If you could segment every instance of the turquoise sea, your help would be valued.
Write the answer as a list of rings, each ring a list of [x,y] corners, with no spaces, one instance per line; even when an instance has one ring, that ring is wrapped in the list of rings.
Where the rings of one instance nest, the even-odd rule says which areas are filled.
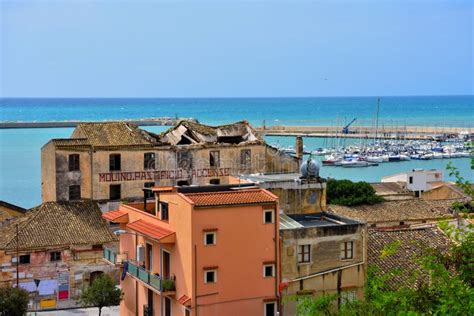
[[[357,117],[356,125],[372,125],[375,116],[377,97],[351,97],[333,98],[252,98],[190,99],[0,99],[0,121],[102,120],[111,119],[136,119],[150,117],[172,116],[197,118],[201,122],[209,124],[222,124],[245,119],[255,125],[261,125],[264,120],[267,125],[285,124],[290,125],[340,125]],[[0,129],[0,199],[26,207],[31,207],[41,203],[40,176],[40,149],[51,138],[69,137],[73,128],[46,128],[44,129]],[[459,126],[474,129],[474,96],[448,96],[432,97],[382,97],[380,103],[380,125],[447,126]],[[383,164],[377,167],[351,169],[332,167],[322,167],[321,175],[337,178],[347,178],[351,180],[377,182],[383,176],[416,168],[435,168],[444,169],[449,160],[439,159],[427,161],[412,160],[412,161]],[[474,181],[474,173],[469,167],[469,159],[465,158],[451,159],[468,180]],[[285,146],[294,145],[294,137],[266,137],[269,143]],[[314,149],[323,145],[326,139],[304,138],[306,149]],[[151,131],[160,132],[166,127],[143,127]]]

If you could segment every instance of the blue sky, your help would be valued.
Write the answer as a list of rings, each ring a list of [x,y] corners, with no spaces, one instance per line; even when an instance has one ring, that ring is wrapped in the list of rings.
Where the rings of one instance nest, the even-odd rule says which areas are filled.
[[[4,97],[207,97],[421,95],[474,94],[473,47],[473,1],[265,1],[261,2],[239,1],[122,1],[1,1],[0,95]]]

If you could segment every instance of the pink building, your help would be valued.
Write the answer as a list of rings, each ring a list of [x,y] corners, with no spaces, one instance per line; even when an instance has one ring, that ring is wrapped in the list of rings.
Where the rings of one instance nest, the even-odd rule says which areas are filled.
[[[279,305],[279,232],[278,197],[265,190],[247,184],[238,186],[172,187],[155,188],[155,202],[146,204],[122,204],[118,210],[109,212],[103,215],[109,221],[120,224],[120,247],[117,253],[108,249],[105,254],[112,263],[123,261],[124,272],[122,276],[121,287],[125,294],[120,307],[121,315],[251,315],[276,315]]]

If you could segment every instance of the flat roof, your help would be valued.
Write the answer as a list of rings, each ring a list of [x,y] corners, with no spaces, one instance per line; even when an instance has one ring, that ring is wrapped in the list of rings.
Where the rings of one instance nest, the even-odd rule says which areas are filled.
[[[346,225],[355,225],[360,224],[360,222],[325,212],[318,212],[320,213],[297,214],[280,214],[280,229],[296,229],[310,227],[330,227]]]

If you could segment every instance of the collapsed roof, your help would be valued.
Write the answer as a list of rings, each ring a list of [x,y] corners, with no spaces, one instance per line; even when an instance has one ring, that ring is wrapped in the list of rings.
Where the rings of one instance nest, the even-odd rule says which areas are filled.
[[[263,139],[257,135],[254,129],[245,121],[237,122],[232,124],[217,126],[209,126],[189,121],[181,121],[177,126],[168,130],[161,135],[161,142],[173,145],[185,145],[209,143],[216,143],[239,144],[244,142],[249,143],[255,142],[259,143],[263,142]]]

